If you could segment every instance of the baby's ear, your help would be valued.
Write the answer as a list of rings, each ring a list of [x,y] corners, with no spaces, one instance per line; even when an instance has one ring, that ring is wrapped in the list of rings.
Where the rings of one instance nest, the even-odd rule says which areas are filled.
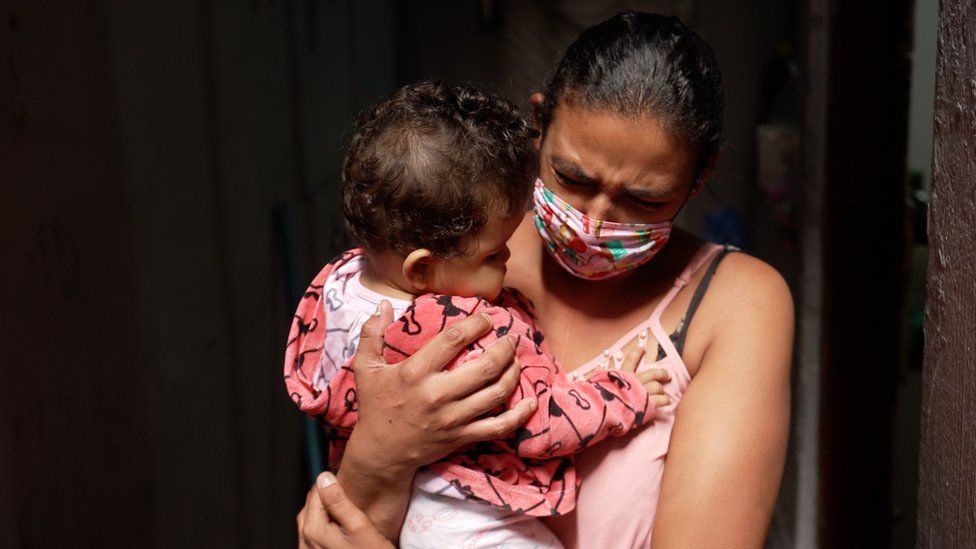
[[[402,273],[404,278],[413,288],[419,292],[425,292],[430,284],[431,281],[434,258],[430,250],[422,248],[420,248],[407,255],[402,265]]]

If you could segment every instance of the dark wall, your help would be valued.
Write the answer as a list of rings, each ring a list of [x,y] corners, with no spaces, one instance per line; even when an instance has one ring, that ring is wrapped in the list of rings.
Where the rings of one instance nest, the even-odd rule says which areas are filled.
[[[3,5],[0,45],[5,67],[0,78],[0,258],[0,308],[3,344],[0,348],[0,437],[4,512],[0,517],[0,546],[67,546],[82,533],[96,546],[114,545],[119,536],[131,539],[153,534],[154,487],[150,481],[156,458],[146,426],[150,411],[137,363],[139,354],[134,259],[124,161],[115,106],[106,6],[80,2],[65,6],[55,18],[31,2]],[[94,519],[91,508],[121,519],[117,523]]]
[[[0,468],[0,546],[51,547],[66,546],[249,547],[294,546],[294,518],[308,486],[300,419],[280,381],[282,348],[291,312],[286,279],[304,283],[328,257],[335,232],[335,179],[342,152],[342,131],[354,112],[392,86],[392,9],[389,2],[136,2],[88,0],[54,4],[20,1],[0,3],[0,208],[2,351],[0,358]],[[284,212],[291,231],[276,232],[273,213]],[[290,271],[282,260],[293,250]]]
[[[823,232],[824,290],[823,317],[824,359],[821,381],[820,542],[824,547],[890,546],[894,516],[891,497],[892,429],[897,380],[904,363],[905,302],[908,246],[906,208],[906,163],[912,0],[836,4],[832,11],[827,121]]]

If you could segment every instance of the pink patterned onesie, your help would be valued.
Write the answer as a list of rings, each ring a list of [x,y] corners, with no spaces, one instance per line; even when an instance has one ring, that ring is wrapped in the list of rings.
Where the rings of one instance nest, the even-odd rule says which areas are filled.
[[[551,534],[530,517],[557,516],[574,510],[579,483],[572,455],[612,435],[621,437],[642,424],[648,411],[654,417],[648,394],[633,374],[613,370],[601,371],[587,381],[572,381],[548,353],[542,334],[535,325],[531,303],[515,291],[505,290],[493,304],[481,299],[428,294],[417,297],[385,334],[384,360],[391,363],[402,361],[451,324],[478,312],[488,313],[495,329],[470,346],[468,351],[447,366],[451,370],[480,355],[487,347],[506,334],[513,336],[522,371],[519,386],[503,407],[511,406],[530,395],[538,399],[538,410],[511,437],[467,446],[419,472],[401,538],[402,546],[432,547],[449,543],[469,547],[490,546],[514,540],[557,547],[559,541],[539,539]],[[348,362],[358,340],[359,329],[381,296],[364,289],[357,279],[366,262],[360,250],[350,250],[325,266],[305,293],[296,312],[286,348],[284,379],[292,398],[302,411],[320,420],[330,431],[330,463],[336,464],[359,414],[354,376]],[[360,312],[351,316],[341,308],[351,307],[359,300]],[[465,529],[460,522],[479,522]]]

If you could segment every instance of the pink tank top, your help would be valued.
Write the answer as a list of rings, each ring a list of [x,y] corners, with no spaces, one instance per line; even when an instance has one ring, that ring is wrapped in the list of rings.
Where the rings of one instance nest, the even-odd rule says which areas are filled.
[[[582,483],[578,496],[576,511],[567,515],[544,519],[566,548],[627,547],[649,547],[665,462],[676,409],[691,379],[687,367],[661,323],[662,314],[697,270],[723,248],[719,245],[707,244],[701,248],[648,319],[617,340],[610,349],[612,354],[647,327],[665,353],[665,357],[653,363],[645,363],[638,369],[663,368],[669,371],[672,379],[664,388],[674,401],[670,406],[658,408],[654,421],[627,436],[608,439],[578,455],[575,460]],[[603,358],[601,354],[576,370],[583,373],[596,367]]]

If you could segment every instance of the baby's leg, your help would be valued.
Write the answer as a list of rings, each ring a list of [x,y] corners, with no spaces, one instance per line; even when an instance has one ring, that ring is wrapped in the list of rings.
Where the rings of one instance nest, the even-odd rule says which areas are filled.
[[[537,518],[494,507],[472,500],[466,500],[420,489],[415,484],[400,537],[400,547],[404,549],[480,548],[545,549],[562,549],[562,545],[550,530]]]

